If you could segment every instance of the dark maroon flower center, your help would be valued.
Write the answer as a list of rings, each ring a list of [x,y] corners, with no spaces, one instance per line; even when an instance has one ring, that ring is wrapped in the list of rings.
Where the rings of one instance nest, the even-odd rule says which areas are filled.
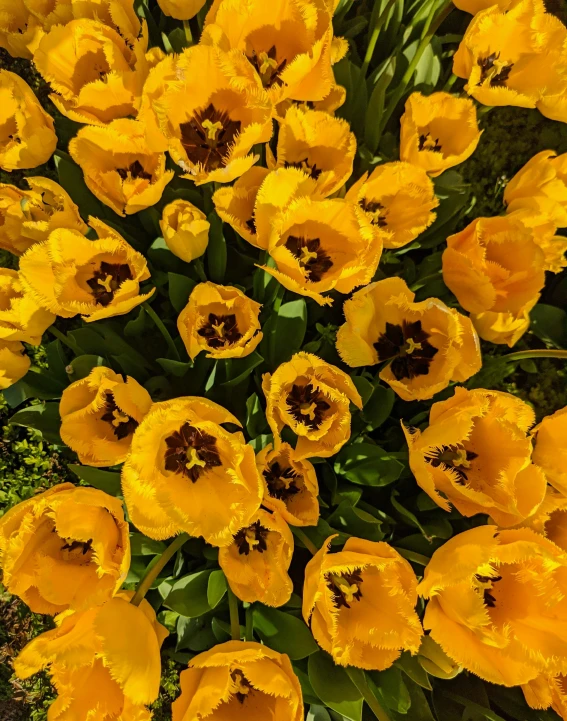
[[[310,239],[289,235],[286,241],[285,246],[294,256],[298,260],[301,267],[304,270],[307,280],[311,282],[319,282],[328,270],[334,265],[329,255],[321,248],[320,238]]]
[[[391,368],[396,380],[409,379],[428,374],[431,362],[439,350],[428,342],[429,334],[422,330],[421,321],[409,322],[404,320],[401,325],[386,323],[385,331],[374,345],[377,352],[379,362],[391,361]]]
[[[321,425],[326,413],[331,407],[320,391],[314,389],[313,385],[309,384],[301,386],[294,384],[287,398],[287,403],[290,414],[294,417],[296,421],[303,423],[311,430],[315,430]]]
[[[217,448],[217,442],[216,438],[202,430],[196,428],[185,422],[181,428],[166,439],[165,466],[166,470],[175,472],[183,475],[195,483],[202,474],[211,468],[221,466],[222,464]]]
[[[180,125],[181,141],[189,159],[192,163],[200,165],[208,172],[223,166],[233,143],[241,128],[241,122],[232,120],[226,112],[218,110],[210,103],[205,109],[197,111],[192,119]]]
[[[236,342],[243,337],[238,328],[236,317],[234,314],[222,315],[216,315],[210,312],[207,322],[197,332],[201,337],[205,338],[208,346],[214,349],[223,348]]]
[[[242,529],[234,536],[234,540],[239,550],[239,555],[244,555],[248,556],[251,551],[255,551],[262,553],[267,550],[267,543],[266,539],[270,530],[262,526],[259,520],[248,527]]]
[[[87,281],[87,284],[90,288],[96,303],[105,307],[109,305],[114,298],[115,293],[126,280],[131,280],[133,277],[129,264],[113,264],[106,262],[102,262],[99,269],[94,273],[92,278]]]
[[[267,484],[270,496],[284,502],[298,493],[300,489],[297,484],[298,474],[290,467],[284,468],[276,461],[271,464],[262,472]]]
[[[110,424],[117,439],[120,440],[134,433],[139,424],[136,420],[128,415],[118,408],[114,397],[112,393],[106,393],[105,409],[105,413],[101,416],[101,420]]]

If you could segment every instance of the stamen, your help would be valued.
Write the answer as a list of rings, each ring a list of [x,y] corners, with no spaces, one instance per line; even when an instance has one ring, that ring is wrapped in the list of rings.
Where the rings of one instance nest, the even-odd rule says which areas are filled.
[[[206,461],[200,458],[197,451],[194,447],[190,447],[187,451],[187,461],[184,466],[189,470],[196,466],[204,468],[206,465]]]
[[[416,343],[413,338],[408,338],[406,342],[407,346],[405,350],[407,354],[411,354],[416,350],[422,350],[423,348],[422,343]]]
[[[314,421],[315,417],[317,406],[315,402],[313,402],[309,405],[305,404],[301,404],[299,408],[300,413],[309,417],[309,420]]]
[[[112,275],[107,275],[103,278],[99,278],[97,279],[97,283],[103,287],[106,291],[106,292],[111,293],[112,289],[111,284],[113,279]]]
[[[206,130],[208,139],[212,140],[216,140],[217,133],[223,129],[223,124],[219,121],[213,122],[209,119],[207,119],[202,122],[202,127]]]
[[[270,68],[277,69],[279,64],[275,58],[270,58],[266,52],[261,52],[258,56],[260,74],[264,75],[264,74],[270,70]]]
[[[118,409],[112,411],[112,413],[114,418],[111,422],[114,427],[118,427],[121,423],[130,423],[130,417]]]

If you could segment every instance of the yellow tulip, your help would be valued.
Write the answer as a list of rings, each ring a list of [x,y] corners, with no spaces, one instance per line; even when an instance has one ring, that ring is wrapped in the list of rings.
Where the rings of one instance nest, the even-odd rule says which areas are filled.
[[[219,550],[218,561],[234,594],[243,601],[251,603],[258,601],[266,605],[278,607],[288,602],[293,590],[293,584],[288,573],[292,558],[294,545],[293,536],[285,520],[276,512],[260,509],[249,525],[239,530],[234,536],[231,544]]]
[[[59,408],[62,421],[60,432],[62,440],[78,454],[81,463],[92,466],[112,466],[124,462],[129,454],[134,432],[152,406],[152,400],[148,392],[134,379],[128,376],[125,380],[109,368],[97,367],[92,369],[88,376],[73,383],[63,391]]]
[[[402,161],[406,161],[424,169],[431,177],[436,177],[449,168],[456,166],[471,156],[478,144],[482,131],[478,130],[475,105],[469,98],[460,98],[444,92],[437,92],[425,97],[420,92],[413,92],[405,103],[405,111],[401,118],[400,157]]]
[[[543,535],[562,549],[567,552],[567,497],[549,485],[544,500],[535,513],[526,519],[521,525],[530,528]]]
[[[493,6],[497,5],[504,10],[513,6],[519,2],[519,0],[453,0],[454,4],[457,8],[473,15],[475,15],[479,12]]]
[[[35,345],[40,345],[43,333],[55,320],[55,315],[38,305],[31,294],[24,292],[19,279],[19,275],[17,271],[4,268],[0,268],[0,339],[4,341],[22,341]]]
[[[4,341],[0,340],[0,390],[5,390],[25,376],[31,364],[29,357],[24,354],[24,347],[20,341]]]
[[[529,682],[521,687],[526,701],[531,708],[536,709],[546,709],[550,707],[565,721],[567,717],[567,675],[548,676],[544,674]]]
[[[33,168],[48,161],[57,146],[57,137],[55,133],[53,119],[42,107],[28,84],[17,75],[6,70],[0,70],[0,168],[7,171]]]
[[[72,6],[72,0],[53,0],[47,3],[42,0],[24,0],[25,5],[34,18],[38,20],[44,32],[49,31],[54,25],[63,25],[70,21],[73,17]]]
[[[252,642],[228,641],[194,657],[190,662],[187,670],[182,671],[180,677],[181,695],[172,705],[172,721],[193,721],[199,718],[209,721],[268,719],[272,721],[303,721],[304,713],[301,686],[287,655],[278,653],[267,646]]]
[[[187,20],[195,16],[202,8],[205,4],[206,0],[158,0],[158,4],[160,8],[165,15],[170,16],[178,20]]]
[[[534,421],[534,414],[530,406],[510,394],[480,389],[470,391],[458,386],[453,396],[432,405],[428,427],[423,431],[403,427],[409,449],[410,467],[419,486],[442,508],[448,511],[452,505],[462,514],[468,517],[479,513],[488,514],[503,528],[519,524],[538,510],[544,499],[547,485],[545,475],[532,458],[532,447],[528,432]]]
[[[434,210],[440,203],[435,195],[433,183],[423,168],[404,162],[391,162],[378,166],[368,178],[367,172],[351,186],[345,197],[348,201],[358,204],[367,214],[371,222],[381,230],[385,248],[401,248],[412,241],[432,224],[436,217]]]
[[[5,48],[12,57],[31,60],[43,33],[41,22],[30,11],[25,0],[0,0],[0,47]]]
[[[97,20],[73,19],[65,25],[54,26],[42,39],[34,55],[34,62],[38,70],[54,91],[49,97],[61,113],[76,122],[97,125],[105,124],[115,119],[136,115],[140,102],[142,90],[148,71],[145,55],[147,47],[147,34],[145,28],[140,38],[132,39],[121,35],[119,31]]]
[[[281,443],[276,451],[270,443],[256,455],[256,463],[259,471],[264,481],[264,497],[262,502],[263,506],[279,514],[289,524],[293,526],[310,526],[317,525],[319,517],[319,507],[318,496],[319,490],[317,477],[314,466],[306,459],[298,459],[293,448],[288,443]]]
[[[0,520],[0,562],[3,572],[3,582],[9,592],[20,597],[35,613],[55,614],[68,610],[82,610],[103,602],[112,597],[122,584],[129,570],[130,552],[128,525],[125,520],[121,501],[95,488],[76,487],[69,483],[63,483],[12,507]]]
[[[27,182],[30,187],[28,192],[11,185],[0,184],[0,247],[19,256],[36,242],[46,240],[50,233],[57,228],[67,228],[85,234],[88,228],[81,218],[78,207],[63,188],[52,179],[41,177],[27,177]]]
[[[565,237],[556,235],[557,227],[557,221],[553,219],[556,210],[553,201],[542,195],[536,194],[532,197],[519,200],[517,209],[508,211],[507,216],[520,221],[532,234],[534,240],[544,253],[544,270],[557,273],[567,266],[567,259],[564,255],[567,251],[567,241]],[[516,207],[516,201],[512,204]]]
[[[123,468],[122,487],[131,520],[144,534],[160,540],[183,531],[195,536],[203,536],[207,542],[220,547],[232,544],[234,534],[250,523],[258,511],[262,498],[262,482],[256,468],[253,448],[245,443],[242,433],[229,433],[219,424],[232,423],[240,426],[238,419],[216,403],[197,397],[184,397],[154,404],[134,434],[130,455]]]
[[[251,354],[262,340],[262,334],[259,319],[260,304],[250,299],[241,291],[235,287],[218,285],[211,282],[199,283],[192,291],[187,305],[179,315],[177,324],[180,335],[191,359],[195,358],[200,352],[207,351],[207,358],[242,358]]]
[[[160,226],[164,240],[173,254],[186,262],[190,262],[204,254],[208,244],[210,224],[205,214],[189,201],[179,199],[170,203],[164,208],[160,222]]]
[[[423,623],[424,627],[450,658],[459,665],[489,682],[511,686],[528,683],[543,673],[550,676],[567,672],[567,554],[549,540],[529,529],[499,530],[496,526],[482,525],[453,537],[434,553],[424,573],[424,578],[418,587],[418,593],[428,600]]]
[[[93,719],[100,721],[150,721],[151,713],[145,706],[155,701],[159,693],[161,668],[160,647],[168,632],[156,619],[155,612],[146,600],[137,607],[128,602],[132,593],[122,593],[107,602],[84,611],[58,616],[56,628],[42,634],[30,642],[13,662],[17,676],[24,679],[44,669],[48,670],[58,695],[48,713],[50,720]]]
[[[87,19],[96,20],[115,30],[132,45],[143,32],[142,22],[137,14],[132,0],[71,0],[71,11],[74,19]]]
[[[177,79],[177,63],[180,56],[169,54],[155,58],[155,48],[153,48],[145,55],[150,68],[147,78],[144,84],[137,119],[144,124],[147,143],[153,152],[166,152],[168,148],[168,140],[163,133],[159,124],[159,118],[157,113],[158,103],[165,93]]]
[[[98,233],[98,240],[89,240],[76,231],[62,229],[54,230],[46,241],[32,245],[20,259],[20,280],[25,291],[30,293],[41,306],[62,317],[70,318],[80,313],[87,322],[127,313],[150,297],[155,289],[146,294],[140,294],[140,283],[149,278],[146,259],[132,248],[117,232],[97,219],[90,218],[90,226]]]
[[[517,312],[504,312],[486,311],[471,315],[472,322],[480,338],[495,344],[504,344],[512,348],[528,329],[530,325],[530,312],[539,299],[537,295]]]
[[[169,152],[174,161],[185,171],[184,177],[191,179],[198,185],[212,181],[224,183],[234,180],[251,167],[259,158],[250,152],[255,144],[267,142],[272,134],[272,105],[252,67],[240,51],[224,52],[216,47],[197,45],[185,50],[176,63],[176,80],[160,92],[158,81],[154,108],[161,131],[167,140]]]
[[[160,199],[165,187],[173,178],[175,172],[165,169],[166,159],[164,153],[153,152],[147,143],[144,126],[140,121],[129,119],[117,119],[105,126],[87,126],[81,129],[69,144],[69,153],[83,171],[85,183],[95,196],[121,216],[132,214],[156,204]]]
[[[314,456],[327,457],[334,455],[350,439],[350,401],[360,409],[363,403],[350,377],[341,370],[312,354],[300,352],[294,355],[290,361],[281,364],[273,374],[264,374],[262,386],[267,403],[266,416],[274,437],[275,447],[278,451],[281,445],[281,430],[288,425],[298,437],[294,459],[301,460]]]
[[[254,214],[257,195],[260,187],[270,172],[268,169],[258,166],[254,166],[247,171],[231,186],[227,186],[219,189],[214,193],[213,198],[216,212],[223,221],[227,223],[243,238],[254,246],[258,247],[257,229]]]
[[[559,492],[567,497],[567,406],[546,417],[532,431],[534,442],[533,461],[545,472],[548,482]]]
[[[303,595],[303,616],[319,645],[332,656],[336,664],[372,670],[383,670],[391,666],[404,650],[415,654],[419,649],[423,633],[421,623],[415,609],[417,601],[417,580],[409,563],[393,548],[384,542],[374,542],[350,536],[341,552],[329,553],[331,540],[337,536],[331,536],[306,567]]]
[[[346,89],[333,81],[329,92],[323,99],[311,101],[302,101],[287,99],[280,101],[276,106],[275,115],[277,119],[283,118],[290,107],[298,107],[303,110],[311,110],[322,111],[334,116],[336,110],[343,105],[346,100]]]
[[[344,362],[351,367],[367,366],[388,362],[379,375],[403,400],[427,400],[448,386],[451,381],[463,382],[479,371],[482,365],[479,339],[469,318],[446,306],[442,301],[432,298],[418,303],[414,302],[415,295],[402,278],[392,277],[368,285],[355,293],[344,305],[345,323],[337,332],[337,349]]]

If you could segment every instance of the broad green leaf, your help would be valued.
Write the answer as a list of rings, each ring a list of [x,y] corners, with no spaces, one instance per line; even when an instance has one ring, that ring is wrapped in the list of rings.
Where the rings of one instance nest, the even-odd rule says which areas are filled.
[[[175,311],[179,313],[184,309],[187,304],[190,295],[196,284],[194,280],[178,273],[168,272],[168,281],[169,299]]]
[[[222,570],[215,570],[210,575],[208,580],[207,595],[208,604],[211,608],[215,608],[220,602],[226,593],[227,591],[227,580]]]
[[[94,368],[104,366],[105,364],[105,359],[99,355],[86,354],[77,357],[72,360],[69,365],[68,375],[71,382],[73,382],[87,377]]]
[[[113,496],[117,496],[121,495],[120,472],[102,470],[98,468],[76,464],[70,464],[69,469],[73,471],[79,478],[88,484],[105,492]]]
[[[38,370],[31,368],[22,379],[8,388],[3,390],[2,394],[10,408],[15,408],[25,401],[31,398],[43,400],[51,400],[60,398],[63,391],[67,385],[52,376],[49,372],[44,369]]]
[[[324,704],[344,716],[351,721],[361,721],[363,701],[362,695],[350,679],[345,669],[334,664],[332,658],[322,650],[309,656],[308,668],[309,678],[314,691]]]
[[[184,576],[174,584],[170,593],[164,601],[164,605],[172,610],[176,611],[182,615],[191,618],[199,617],[212,609],[208,601],[208,582],[211,571],[206,570]]]
[[[168,545],[162,541],[158,541],[150,538],[138,532],[130,533],[130,543],[132,556],[148,556],[161,555]]]
[[[384,534],[381,529],[382,523],[369,513],[354,506],[350,500],[343,500],[332,514],[327,518],[327,522],[334,528],[343,533],[373,541],[379,541],[384,538]]]
[[[55,402],[45,402],[39,404],[30,406],[17,412],[10,418],[9,423],[12,425],[19,425],[38,430],[47,441],[56,444],[63,444],[59,432],[61,421],[59,410],[59,403]]]
[[[423,688],[430,691],[432,688],[431,683],[427,674],[420,664],[415,656],[411,656],[409,652],[404,652],[395,663],[395,665],[402,669],[409,678]]]
[[[269,345],[269,358],[272,366],[276,366],[289,360],[293,354],[300,349],[304,339],[307,325],[307,307],[304,299],[299,299],[282,304],[275,318],[267,341]]]
[[[225,275],[227,262],[227,250],[226,241],[223,232],[223,223],[215,211],[208,215],[208,220],[210,224],[209,239],[206,255],[208,272],[209,279],[216,283],[223,283]]]
[[[335,472],[344,476],[353,483],[365,486],[384,486],[392,483],[399,478],[404,467],[400,461],[379,447],[369,443],[356,443],[342,449],[335,464]]]
[[[352,380],[362,400],[363,406],[364,407],[373,394],[374,388],[373,384],[366,378],[362,376],[351,376],[351,380]]]
[[[235,386],[249,376],[255,368],[261,364],[264,360],[262,356],[256,351],[243,358],[238,358],[228,359],[230,362],[229,367],[230,378],[221,384],[222,387],[231,387]]]
[[[163,369],[167,374],[177,377],[183,377],[193,366],[193,362],[191,361],[184,362],[165,358],[157,358],[156,361]]]
[[[260,435],[264,432],[269,430],[264,411],[258,395],[257,393],[253,393],[246,401],[246,429],[249,435],[253,439]]]
[[[307,714],[306,721],[331,721],[329,714],[325,707],[318,705],[311,705]]]
[[[59,182],[79,208],[80,214],[84,219],[88,219],[90,215],[104,220],[111,211],[107,211],[103,205],[91,192],[87,187],[84,179],[83,172],[79,166],[74,162],[68,154],[58,150],[54,156],[55,165],[57,169]]]
[[[128,337],[136,337],[141,335],[146,329],[148,325],[146,312],[143,307],[139,307],[137,316],[126,324],[124,330],[124,334]]]
[[[394,405],[396,396],[391,388],[378,384],[374,386],[372,394],[364,406],[361,415],[367,424],[368,430],[374,430],[381,426],[389,417]]]
[[[536,336],[545,342],[549,342],[558,348],[567,348],[567,312],[563,309],[541,303],[539,303],[530,311],[531,325],[531,330]]]
[[[403,678],[402,671],[394,665],[384,671],[379,672],[375,671],[368,673],[371,679],[375,685],[384,704],[390,709],[402,714],[407,713],[411,705],[411,698],[407,687]]]
[[[318,647],[309,629],[304,621],[281,611],[262,605],[255,605],[253,611],[254,628],[265,644],[281,653],[285,653],[293,660],[302,659],[317,651]]]

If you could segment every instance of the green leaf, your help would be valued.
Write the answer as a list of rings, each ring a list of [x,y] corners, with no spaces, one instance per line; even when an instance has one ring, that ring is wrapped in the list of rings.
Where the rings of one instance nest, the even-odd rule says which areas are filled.
[[[159,541],[149,538],[141,533],[137,532],[132,532],[130,535],[131,556],[149,556],[161,555],[168,545],[162,541]]]
[[[172,252],[167,245],[166,241],[161,237],[157,237],[153,242],[147,252],[147,256],[151,263],[159,269],[169,273],[172,272],[178,271],[182,261],[176,256]]]
[[[380,74],[370,97],[366,113],[365,132],[365,141],[366,145],[373,154],[377,151],[380,134],[380,126],[379,119],[383,116],[385,94],[394,76],[396,65],[396,57],[392,56],[384,61],[384,66]]]
[[[379,447],[369,443],[356,443],[342,449],[337,458],[335,465],[335,471],[344,476],[353,483],[366,486],[384,486],[392,483],[399,478],[404,468],[403,464],[398,460]]]
[[[267,340],[269,344],[269,359],[273,367],[289,360],[293,354],[300,349],[304,339],[307,325],[307,307],[304,299],[299,299],[281,305],[275,318]]]
[[[323,651],[319,651],[309,657],[308,668],[309,678],[314,691],[325,705],[341,714],[351,721],[361,721],[363,701],[362,695],[350,679],[345,669],[334,664],[331,657]]]
[[[169,594],[164,601],[164,605],[172,610],[176,611],[182,615],[191,618],[199,617],[212,609],[208,601],[208,583],[211,570],[206,570],[184,576],[174,584]]]
[[[15,408],[28,399],[33,398],[43,400],[52,400],[60,397],[67,384],[64,384],[42,368],[40,372],[32,368],[27,373],[22,379],[8,388],[3,390],[2,394],[10,408]]]
[[[207,595],[208,604],[211,608],[215,608],[220,602],[226,593],[227,591],[227,580],[222,570],[215,570],[210,575],[208,580]]]
[[[531,331],[539,338],[545,342],[549,343],[558,348],[567,348],[567,314],[565,310],[549,305],[539,303],[530,311],[531,325]]]
[[[263,363],[264,359],[256,350],[252,354],[240,359],[236,358],[230,359],[230,373],[231,377],[220,385],[223,387],[233,387],[249,376],[256,367]]]
[[[395,665],[402,669],[409,678],[416,683],[427,690],[431,691],[432,687],[426,672],[418,662],[417,657],[413,656],[408,652],[404,652],[395,663]]]
[[[281,653],[285,653],[293,660],[302,659],[316,652],[318,648],[307,625],[301,620],[287,613],[262,605],[254,605],[253,616],[254,627],[263,642],[271,648]]]
[[[351,376],[351,380],[352,380],[362,400],[363,406],[364,407],[373,394],[374,388],[373,384],[366,378],[362,376]]]
[[[157,358],[156,361],[162,368],[167,373],[176,377],[183,377],[193,366],[193,362],[191,361],[184,362],[165,358]]]
[[[61,421],[58,402],[45,402],[36,405],[30,406],[15,413],[9,420],[9,425],[18,425],[38,430],[47,441],[56,444],[63,444],[59,432]]]
[[[226,241],[223,232],[223,224],[216,212],[211,212],[208,217],[210,225],[209,236],[209,240],[206,253],[208,273],[209,279],[216,283],[223,283],[226,271],[227,257],[227,252]]]
[[[411,701],[410,712],[411,710],[411,721],[436,721],[422,688],[417,683],[408,682],[407,687]]]
[[[253,393],[246,401],[246,429],[249,436],[253,439],[265,432],[269,430],[264,411],[257,393]]]
[[[121,491],[120,472],[102,470],[98,468],[76,464],[70,464],[69,469],[73,471],[79,478],[88,484],[105,492],[113,496],[117,496],[121,495]]]
[[[376,384],[374,388],[373,392],[369,399],[364,406],[361,414],[363,419],[366,421],[368,430],[374,430],[381,426],[389,417],[394,405],[396,396],[391,388]]]
[[[71,369],[68,373],[70,380],[73,382],[87,377],[94,368],[104,366],[105,364],[105,359],[99,355],[90,354],[86,354],[74,358],[69,364]]]
[[[384,534],[381,529],[382,522],[364,510],[355,507],[351,501],[347,499],[342,501],[334,512],[327,518],[327,522],[335,529],[343,533],[373,541],[379,541],[384,538]]]
[[[179,313],[184,309],[187,304],[190,295],[193,289],[196,285],[196,282],[192,279],[180,274],[169,272],[168,275],[168,279],[169,299],[175,311]]]
[[[137,318],[128,321],[124,329],[124,334],[128,337],[134,337],[142,335],[147,325],[146,321],[147,319],[147,315],[145,309],[139,306]]]
[[[382,701],[389,709],[405,715],[411,707],[411,698],[407,687],[404,681],[401,670],[394,665],[384,671],[378,672],[374,671],[369,673],[370,678],[376,686]]]
[[[331,721],[329,714],[325,707],[318,705],[312,704],[309,709],[307,714],[306,721]]]
[[[93,195],[86,185],[82,170],[71,158],[68,154],[58,150],[54,156],[54,159],[57,170],[60,185],[65,189],[73,201],[79,208],[81,216],[85,219],[92,216],[103,219],[111,212],[106,210],[102,203]]]

